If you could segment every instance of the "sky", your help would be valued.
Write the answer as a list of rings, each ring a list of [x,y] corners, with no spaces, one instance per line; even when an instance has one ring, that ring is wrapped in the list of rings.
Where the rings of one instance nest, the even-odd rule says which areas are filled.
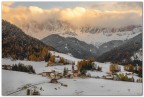
[[[17,25],[18,26],[22,24],[20,23],[24,23],[32,20],[37,22],[38,23],[42,23],[50,19],[56,19],[64,21],[67,21],[73,25],[81,26],[84,25],[98,26],[105,27],[115,27],[131,25],[142,25],[142,2],[96,2],[92,1],[94,2],[75,2],[77,1],[71,2],[49,2],[23,2],[4,2],[3,0],[2,5],[2,18],[12,23]]]

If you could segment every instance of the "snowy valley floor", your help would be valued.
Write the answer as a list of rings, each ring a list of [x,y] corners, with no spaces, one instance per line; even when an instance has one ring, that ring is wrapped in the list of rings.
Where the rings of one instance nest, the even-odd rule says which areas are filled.
[[[43,90],[38,90],[40,91],[40,95],[142,95],[142,83],[125,82],[119,81],[115,81],[100,79],[89,78],[85,79],[78,78],[70,79],[63,79],[57,80],[60,82],[68,85],[68,87],[60,86],[62,85],[58,83],[58,84],[49,83],[50,79],[49,79],[45,77],[41,77],[40,75],[36,75],[19,72],[14,71],[2,70],[2,94],[5,95],[26,95],[26,89],[13,93],[14,92],[18,90],[27,84],[31,84],[32,85],[36,84],[37,89],[41,88],[41,86]],[[14,94],[9,94],[12,93]]]
[[[37,91],[38,89],[40,93],[40,95],[82,95],[125,95],[133,95],[131,96],[138,95],[142,95],[143,87],[142,83],[131,82],[117,81],[101,79],[91,78],[81,79],[83,78],[77,78],[69,79],[63,78],[57,81],[61,82],[57,84],[52,83],[48,83],[50,82],[50,79],[46,77],[42,77],[41,75],[37,75],[14,71],[4,70],[2,70],[2,95],[14,95],[12,96],[21,95],[26,95],[26,89],[23,87],[27,87],[31,88],[36,87]],[[64,67],[69,67],[67,68],[71,69],[71,65],[57,66],[45,67],[46,63],[44,62],[40,62],[20,61],[12,61],[9,59],[3,59],[2,62],[2,64],[12,64],[21,62],[21,63],[33,65],[36,71],[36,73],[41,73],[39,72],[46,71],[52,69],[62,71]],[[99,65],[103,67],[103,72],[99,73],[95,72],[91,72],[91,74],[95,75],[96,74],[100,76],[106,74],[107,71],[109,66],[108,64],[100,63],[98,63]],[[60,83],[67,84],[68,86],[66,87],[61,85]],[[39,89],[42,87],[42,90]]]

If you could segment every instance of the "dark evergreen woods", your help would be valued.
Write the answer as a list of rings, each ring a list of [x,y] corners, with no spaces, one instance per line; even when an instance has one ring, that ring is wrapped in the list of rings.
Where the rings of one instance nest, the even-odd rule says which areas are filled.
[[[18,71],[31,73],[35,73],[35,69],[34,71],[33,66],[29,65],[25,65],[21,63],[17,64],[14,64],[12,67],[13,72],[14,71]]]

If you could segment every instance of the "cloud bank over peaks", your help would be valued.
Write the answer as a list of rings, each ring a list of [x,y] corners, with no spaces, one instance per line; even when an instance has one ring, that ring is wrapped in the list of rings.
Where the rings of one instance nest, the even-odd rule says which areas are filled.
[[[113,3],[110,5],[117,5],[118,7],[115,11],[115,6],[114,6],[108,9],[114,9],[112,10],[104,10],[104,8],[106,8],[111,7],[106,3],[96,3],[95,6],[93,4],[93,8],[89,7],[80,7],[78,6],[74,8],[59,8],[57,7],[49,9],[43,9],[37,6],[23,6],[9,7],[15,2],[2,2],[2,18],[8,21],[17,25],[21,25],[21,23],[24,23],[28,21],[34,21],[38,23],[42,23],[50,19],[55,19],[63,21],[66,21],[72,24],[72,25],[79,26],[88,25],[92,26],[105,27],[118,27],[130,25],[141,25],[142,23],[142,13],[140,9],[142,7],[138,7],[139,6],[137,5],[132,5],[129,3],[123,3],[125,4],[119,3]],[[126,7],[124,8],[128,10],[122,10],[123,8],[121,7]],[[138,6],[137,7],[134,7],[134,6]],[[104,6],[101,5],[106,5]],[[132,8],[133,7],[133,10]],[[121,8],[121,11],[120,9]]]

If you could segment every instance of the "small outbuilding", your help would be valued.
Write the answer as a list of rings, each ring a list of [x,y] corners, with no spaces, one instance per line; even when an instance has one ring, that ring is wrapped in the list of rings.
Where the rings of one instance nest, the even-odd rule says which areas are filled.
[[[53,72],[43,72],[40,74],[44,77],[50,77],[50,74]]]
[[[78,77],[79,73],[79,71],[77,70],[73,70],[73,75],[74,77]]]

